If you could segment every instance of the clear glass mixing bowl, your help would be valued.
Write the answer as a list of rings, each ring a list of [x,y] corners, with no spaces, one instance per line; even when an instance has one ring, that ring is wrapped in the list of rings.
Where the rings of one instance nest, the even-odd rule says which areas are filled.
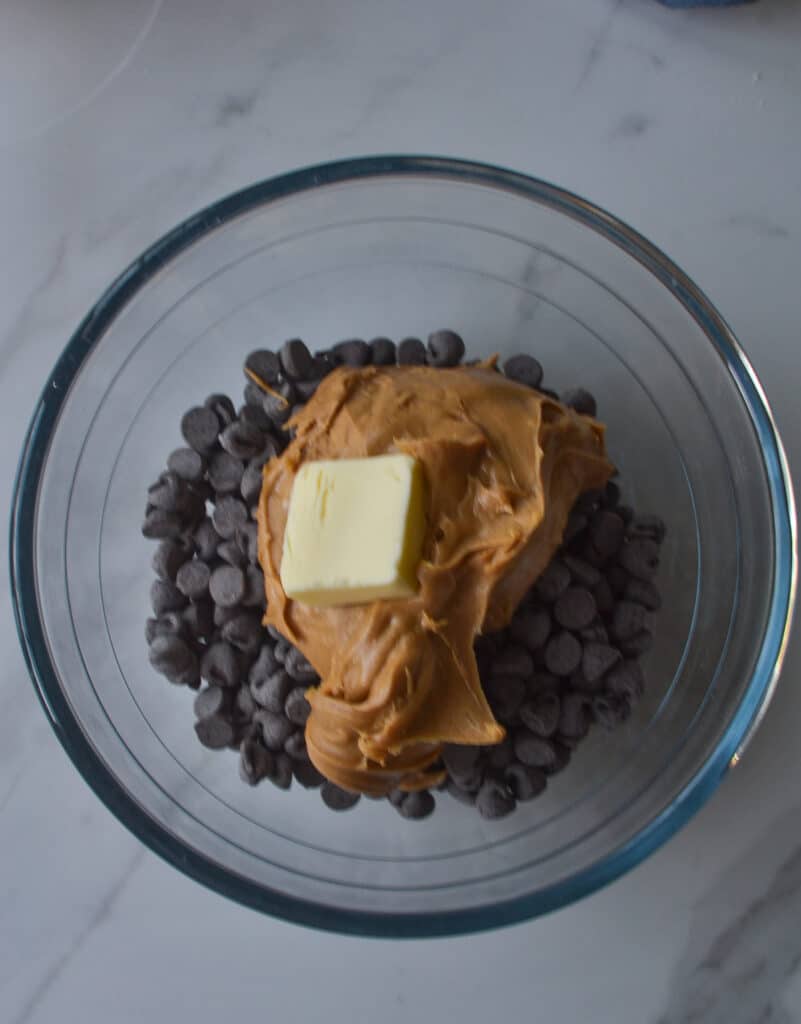
[[[708,301],[677,267],[633,230],[574,195],[505,170],[444,159],[387,157],[328,164],[255,185],[210,207],[165,236],[118,278],[75,333],[46,382],[21,459],[12,522],[13,587],[21,641],[44,708],[74,763],[107,806],[152,849],[204,884],[259,909],[309,925],[365,934],[432,935],[486,928],[538,914],[580,897],[637,863],[688,819],[738,758],[772,691],[786,640],[795,580],[793,503],[781,445],[759,384],[732,334]],[[596,393],[626,494],[639,510],[660,512],[670,525],[658,580],[665,599],[647,668],[649,687],[633,718],[616,734],[593,733],[544,796],[503,821],[485,822],[473,811],[443,796],[432,819],[406,822],[389,805],[364,800],[348,814],[333,815],[313,792],[244,786],[238,778],[235,753],[211,753],[196,743],[190,694],[153,674],[144,643],[152,546],[140,534],[145,490],[176,443],[181,412],[212,391],[242,392],[241,363],[248,350],[300,335],[319,348],[343,337],[424,335],[443,325],[461,332],[472,356],[530,351],[543,362],[550,387],[586,385]]]

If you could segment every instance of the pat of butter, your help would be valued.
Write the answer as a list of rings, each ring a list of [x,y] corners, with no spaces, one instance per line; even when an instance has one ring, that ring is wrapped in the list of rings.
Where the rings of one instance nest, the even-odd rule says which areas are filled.
[[[396,454],[361,458],[310,462],[303,465],[295,476],[285,528],[280,580],[287,596],[307,604],[322,607],[412,596],[418,590],[417,571],[425,530],[424,483],[421,465],[411,456]]]

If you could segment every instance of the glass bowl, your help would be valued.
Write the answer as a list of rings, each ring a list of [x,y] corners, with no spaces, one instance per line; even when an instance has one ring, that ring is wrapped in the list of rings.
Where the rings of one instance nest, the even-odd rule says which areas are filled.
[[[255,185],[204,210],[161,239],[120,276],[80,325],[46,382],[22,453],[12,521],[12,580],[19,632],[35,685],[59,739],[89,784],[125,825],[179,869],[231,898],[299,923],[355,933],[401,936],[447,934],[497,926],[560,907],[616,877],[667,839],[698,808],[740,756],[775,684],[786,640],[795,584],[794,505],[781,444],[759,383],[730,330],[694,284],[654,246],[606,213],[552,185],[493,167],[435,158],[381,157],[327,164]],[[493,823],[444,795],[433,817],[421,823],[405,821],[387,804],[364,800],[346,815],[329,812],[315,792],[244,786],[238,778],[235,752],[208,752],[196,742],[189,691],[169,685],[149,667],[144,639],[153,546],[139,533],[146,489],[179,439],[180,414],[214,390],[241,395],[241,365],[248,350],[298,335],[320,348],[342,337],[423,335],[443,325],[462,333],[470,356],[531,351],[542,361],[550,387],[588,386],[596,393],[626,497],[641,511],[662,514],[670,526],[658,579],[664,598],[654,648],[647,657],[648,690],[630,721],[614,735],[595,730],[542,798]]]

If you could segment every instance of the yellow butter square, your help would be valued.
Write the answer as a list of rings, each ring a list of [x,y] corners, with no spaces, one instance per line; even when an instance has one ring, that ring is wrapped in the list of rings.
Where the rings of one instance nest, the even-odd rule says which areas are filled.
[[[409,597],[418,590],[417,572],[425,530],[425,490],[421,465],[409,455],[395,454],[361,458],[310,462],[301,466],[294,481],[286,523],[280,576],[286,596],[318,607],[362,603],[380,599]]]

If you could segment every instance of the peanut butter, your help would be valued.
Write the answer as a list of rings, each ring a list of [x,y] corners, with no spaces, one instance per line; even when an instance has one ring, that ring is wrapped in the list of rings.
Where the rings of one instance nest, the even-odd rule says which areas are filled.
[[[306,692],[312,708],[306,727],[307,750],[314,764],[325,776],[345,788],[378,796],[398,786],[409,790],[433,785],[443,776],[432,769],[444,743],[494,744],[505,736],[483,696],[473,651],[475,634],[503,628],[560,543],[571,505],[582,491],[602,486],[614,470],[605,453],[603,425],[504,377],[489,364],[445,370],[422,367],[339,369],[329,375],[293,422],[295,437],[282,455],[266,464],[259,506],[259,558],[264,571],[267,606],[265,618],[301,650],[321,676],[321,685]],[[305,461],[384,454],[403,451],[421,462],[425,472],[427,528],[415,597],[342,607],[316,608],[288,599],[279,582],[283,535],[295,472]]]

